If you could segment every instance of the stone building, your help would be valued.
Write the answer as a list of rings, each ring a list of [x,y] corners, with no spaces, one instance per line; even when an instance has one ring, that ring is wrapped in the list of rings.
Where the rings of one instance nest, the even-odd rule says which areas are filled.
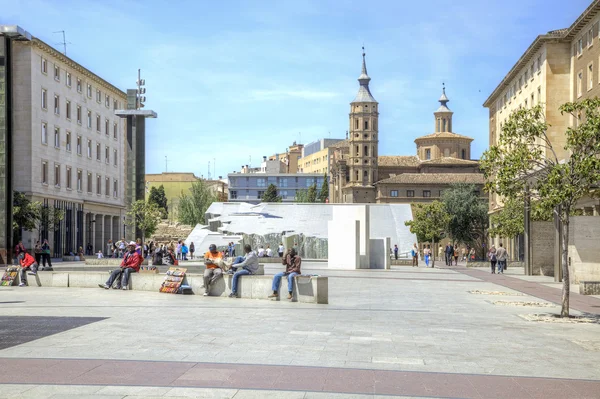
[[[42,222],[39,231],[24,232],[23,241],[28,250],[33,248],[37,239],[49,239],[54,257],[59,257],[89,243],[98,251],[108,239],[120,238],[124,232],[126,168],[125,142],[126,122],[115,115],[115,110],[123,108],[126,101],[126,93],[37,38],[27,35],[28,39],[12,42],[12,81],[7,83],[12,86],[13,122],[12,167],[13,189],[23,193],[31,200],[40,202],[46,207],[64,210],[64,219],[52,229]],[[4,32],[17,28],[2,26]]]
[[[444,190],[454,183],[466,183],[475,184],[483,197],[484,178],[479,169],[478,161],[470,159],[472,138],[458,134],[453,131],[453,112],[446,106],[449,101],[444,88],[439,100],[440,106],[434,113],[434,133],[415,139],[416,149],[416,156],[378,156],[378,104],[371,93],[369,86],[370,78],[367,73],[365,54],[363,53],[362,73],[359,77],[359,91],[351,106],[349,118],[350,128],[348,138],[331,146],[332,153],[329,160],[330,202],[335,203],[404,203],[429,202],[440,198]]]

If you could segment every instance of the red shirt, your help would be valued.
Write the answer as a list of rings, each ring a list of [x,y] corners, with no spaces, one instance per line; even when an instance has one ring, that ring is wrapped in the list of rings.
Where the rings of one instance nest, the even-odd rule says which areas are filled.
[[[143,258],[136,251],[132,254],[128,252],[124,257],[122,262],[120,266],[122,267],[120,268],[131,268],[138,272],[143,261]]]
[[[24,258],[20,260],[20,264],[22,268],[27,268],[31,266],[37,262],[35,260],[29,253],[25,252],[24,254]]]

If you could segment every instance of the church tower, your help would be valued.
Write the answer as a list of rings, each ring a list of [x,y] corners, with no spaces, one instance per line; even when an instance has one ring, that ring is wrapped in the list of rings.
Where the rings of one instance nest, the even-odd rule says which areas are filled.
[[[376,193],[375,184],[378,180],[377,164],[378,154],[378,104],[370,92],[369,83],[371,79],[367,73],[364,49],[363,49],[362,72],[358,79],[360,85],[357,95],[350,105],[349,124],[349,155],[348,160],[349,180],[344,190],[344,203],[376,203]]]
[[[445,86],[443,83],[443,92],[439,100],[440,106],[436,112],[434,112],[435,122],[435,133],[448,132],[452,132],[452,118],[453,112],[447,107],[447,103],[450,101],[447,97],[445,91]]]

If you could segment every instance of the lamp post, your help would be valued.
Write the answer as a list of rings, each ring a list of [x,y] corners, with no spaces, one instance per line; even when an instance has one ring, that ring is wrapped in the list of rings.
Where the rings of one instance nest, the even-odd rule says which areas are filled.
[[[92,241],[92,225],[96,223],[96,220],[92,220],[91,217],[92,214],[90,213],[88,214],[90,219],[89,221],[88,238],[88,243],[92,245],[92,253],[88,253],[87,255],[92,255],[94,251],[94,244],[90,241]],[[86,252],[87,250],[87,244],[86,246]]]

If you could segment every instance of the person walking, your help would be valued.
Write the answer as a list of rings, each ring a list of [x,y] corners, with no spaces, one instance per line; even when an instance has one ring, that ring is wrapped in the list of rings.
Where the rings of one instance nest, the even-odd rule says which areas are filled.
[[[492,245],[488,253],[488,258],[490,262],[491,270],[491,274],[495,274],[497,260],[496,249],[494,245]]]
[[[176,249],[176,255],[178,260],[181,260],[182,258],[182,244],[181,240],[179,240]]]
[[[182,242],[181,253],[182,251],[182,260],[188,261],[187,255],[189,251],[188,247],[186,246],[185,242]]]
[[[113,257],[113,253],[114,247],[112,240],[113,239],[109,239],[107,243],[107,246],[106,257],[110,258]]]
[[[453,258],[454,256],[455,267],[458,263],[459,253],[459,247],[457,243],[454,247]]]
[[[194,259],[195,246],[193,242],[191,242],[190,245],[189,249],[190,255],[190,259]]]
[[[419,251],[419,249],[417,243],[414,243],[412,249],[411,248],[412,262],[412,266],[414,267],[418,267]],[[431,254],[431,249],[430,251],[430,256]]]
[[[424,258],[426,265],[426,267],[429,267],[429,264],[431,252],[430,245],[426,245],[428,246],[423,250]]]
[[[496,251],[497,264],[498,274],[502,274],[505,269],[505,267],[507,259],[507,252],[502,243],[501,244],[500,242],[499,247]]]
[[[34,252],[35,260],[38,266],[40,264],[42,256],[42,252],[41,245],[39,240],[37,240],[35,245],[34,248]]]
[[[42,258],[43,266],[42,270],[53,270],[51,261],[50,252],[50,247],[47,239],[46,238],[43,242],[42,247]],[[48,268],[46,268],[46,262],[48,262]]]
[[[399,250],[397,245],[394,245],[394,247],[393,251],[395,260],[398,260],[398,252]]]

